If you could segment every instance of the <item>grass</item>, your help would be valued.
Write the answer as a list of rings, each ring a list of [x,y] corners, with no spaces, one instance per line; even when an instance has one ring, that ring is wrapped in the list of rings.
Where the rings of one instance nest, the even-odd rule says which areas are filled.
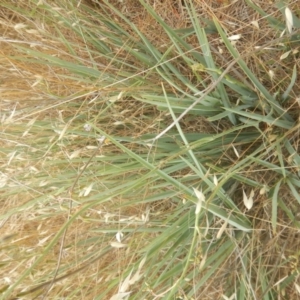
[[[294,1],[265,4],[254,1],[110,1],[29,1],[1,1],[0,10],[2,35],[1,42],[1,204],[1,299],[300,299],[298,234],[299,228],[299,78],[299,5]],[[293,32],[286,30],[286,4],[293,14]]]

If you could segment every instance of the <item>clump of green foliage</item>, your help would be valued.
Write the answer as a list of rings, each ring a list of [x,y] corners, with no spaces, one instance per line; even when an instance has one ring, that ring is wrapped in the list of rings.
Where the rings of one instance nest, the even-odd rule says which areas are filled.
[[[176,30],[164,20],[151,4],[143,0],[138,1],[140,13],[152,18],[154,27],[159,29],[164,43],[159,46],[151,35],[151,29],[143,31],[117,2],[106,1],[93,5],[71,1],[48,2],[30,0],[28,4],[1,4],[3,11],[13,13],[17,20],[9,19],[6,23],[15,30],[16,37],[4,36],[3,41],[10,48],[3,57],[36,94],[12,108],[12,101],[6,102],[2,119],[2,169],[1,174],[3,235],[12,230],[13,235],[2,239],[2,253],[9,251],[9,259],[4,259],[2,267],[6,276],[1,289],[3,299],[38,296],[71,299],[222,299],[278,299],[278,295],[286,293],[290,298],[299,293],[298,274],[299,245],[293,242],[299,227],[297,217],[299,213],[299,110],[297,64],[300,22],[296,16],[293,3],[288,7],[279,2],[273,16],[251,1],[246,1],[247,7],[257,18],[242,28],[242,32],[234,34],[216,17],[204,18],[200,12],[201,5],[187,0],[182,5],[188,27]],[[258,34],[250,50],[242,43],[255,29]],[[263,32],[258,22],[263,23],[272,39],[260,43]]]

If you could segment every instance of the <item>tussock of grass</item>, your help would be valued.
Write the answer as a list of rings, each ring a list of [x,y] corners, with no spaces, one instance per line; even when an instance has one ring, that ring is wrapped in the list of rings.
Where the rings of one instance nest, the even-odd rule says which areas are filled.
[[[299,4],[292,0],[288,5],[293,14],[294,32],[285,34],[285,6],[280,1],[272,6],[250,1],[135,1],[30,1],[20,1],[15,6],[9,1],[0,4],[1,48],[1,169],[0,176],[1,198],[1,299],[189,299],[296,299],[299,295],[298,271],[299,249],[298,239],[299,221],[299,107],[298,90]]]

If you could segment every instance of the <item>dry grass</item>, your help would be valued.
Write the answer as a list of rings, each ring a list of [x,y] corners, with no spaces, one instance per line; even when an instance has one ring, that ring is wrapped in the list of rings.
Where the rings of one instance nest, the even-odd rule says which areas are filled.
[[[0,41],[1,115],[0,161],[1,165],[0,184],[3,189],[1,193],[0,223],[1,273],[0,290],[4,293],[23,276],[22,281],[7,299],[107,299],[116,293],[115,286],[124,281],[124,271],[142,257],[141,249],[147,248],[161,232],[150,229],[168,224],[169,216],[176,211],[185,194],[174,193],[162,184],[161,193],[166,195],[158,197],[156,191],[159,181],[154,181],[150,174],[145,184],[139,185],[138,179],[148,175],[144,168],[133,164],[132,159],[123,157],[124,151],[109,139],[99,146],[99,132],[94,128],[85,132],[82,126],[87,123],[97,126],[110,135],[119,137],[129,150],[146,157],[148,153],[138,139],[145,135],[158,134],[172,122],[170,114],[138,100],[133,94],[149,92],[158,93],[161,85],[156,73],[150,73],[145,84],[135,85],[121,79],[121,74],[127,72],[136,78],[144,67],[123,49],[111,48],[114,58],[125,63],[117,68],[114,60],[97,54],[93,45],[86,46],[83,39],[70,28],[62,27],[58,29],[42,6],[27,7],[27,1],[18,1],[13,11],[8,2],[0,5],[0,28],[3,35]],[[253,233],[250,238],[236,237],[236,247],[222,252],[214,248],[210,255],[229,255],[194,294],[194,299],[222,299],[229,282],[236,286],[241,269],[249,270],[248,278],[239,278],[249,290],[254,299],[299,299],[299,261],[298,225],[299,205],[286,182],[280,187],[277,217],[277,232],[271,227],[272,201],[266,194],[257,195],[253,209],[246,213],[241,201],[243,185],[240,185],[233,198],[239,209],[252,221]],[[260,49],[278,46],[278,32],[267,25],[267,20],[260,16],[243,1],[215,1],[193,0],[195,10],[206,19],[216,18],[229,35],[241,34],[243,38],[236,43],[236,47],[251,70],[270,92],[282,94],[289,84],[294,64],[299,65],[297,54],[284,60],[278,60],[287,49],[272,51]],[[161,26],[137,0],[111,1],[161,52],[169,48],[171,41]],[[152,0],[148,3],[173,30],[191,27],[183,1],[162,1]],[[188,115],[179,122],[185,133],[219,133],[231,127],[227,119],[214,124],[199,116]],[[101,77],[81,76],[62,66],[44,62],[38,64],[31,53],[26,54],[21,48],[31,49],[70,63],[79,63],[91,69],[101,69]],[[277,170],[263,169],[255,163],[237,173],[256,182],[274,187],[279,177]],[[210,35],[210,45],[217,65],[225,68],[232,58],[216,32]],[[300,83],[298,77],[285,108],[297,121],[299,108],[295,99],[298,95]],[[234,166],[238,161],[233,150],[224,141],[224,154],[215,165]],[[83,8],[86,4],[97,13],[109,10],[105,4],[94,1],[80,1],[77,6],[78,14],[88,14]],[[188,185],[197,184],[198,177],[189,167],[169,172],[175,178],[190,178]],[[127,247],[118,249],[110,247],[118,228],[126,233]],[[66,1],[52,1],[51,5],[63,16],[68,17],[71,4]],[[167,284],[162,280],[161,285],[149,286],[145,292],[147,299],[157,299],[157,291],[162,293]],[[179,57],[174,63],[186,78],[197,81],[192,71]],[[291,137],[294,148],[299,150],[299,125],[281,134]],[[274,5],[265,1],[256,2],[265,11],[275,17],[283,19]],[[243,155],[250,155],[262,142],[258,140],[246,145],[239,141]],[[229,73],[248,86],[252,84],[242,71],[237,67]],[[111,10],[110,17],[138,39],[136,33]],[[178,150],[162,160],[162,166],[180,158],[182,147],[179,143]],[[194,254],[192,268],[198,269],[205,255],[199,247],[199,253]],[[154,218],[148,232],[142,230],[147,212]],[[208,233],[208,239],[216,236],[223,224],[220,220],[214,223],[213,233]],[[101,31],[102,24],[94,14],[89,15],[89,22]],[[187,284],[195,289],[204,276],[199,273]],[[275,297],[276,283],[287,277],[291,278]],[[196,36],[187,38],[196,51],[201,51]],[[233,230],[228,228],[220,239],[233,240]],[[264,123],[262,130],[266,135],[274,135],[274,128],[268,129]],[[170,85],[164,83],[168,93],[180,94]],[[290,4],[292,11],[299,12],[299,4],[295,1]],[[136,182],[135,190],[126,190],[130,181]],[[122,100],[108,107],[106,103],[113,103],[121,92]],[[264,277],[269,277],[269,288],[261,284]],[[83,197],[93,178],[92,192]],[[271,156],[269,162],[277,165],[279,157]],[[187,291],[178,287],[178,295],[184,297]],[[274,79],[270,80],[268,73],[272,69],[275,73]],[[123,185],[125,193],[120,194],[116,188]],[[140,289],[137,283],[132,288],[133,294]],[[259,22],[259,29],[250,23],[255,20]],[[181,56],[174,50],[170,57]],[[100,173],[96,165],[104,165]],[[118,171],[119,164],[127,169]],[[161,152],[154,150],[153,158]],[[199,226],[205,228],[204,219]],[[151,269],[151,261],[145,265]],[[161,260],[166,253],[160,252]],[[34,8],[32,16],[27,13]],[[72,45],[73,52],[66,45]],[[298,170],[290,169],[296,175]],[[119,171],[119,177],[113,176]],[[291,216],[297,219],[291,222]]]

